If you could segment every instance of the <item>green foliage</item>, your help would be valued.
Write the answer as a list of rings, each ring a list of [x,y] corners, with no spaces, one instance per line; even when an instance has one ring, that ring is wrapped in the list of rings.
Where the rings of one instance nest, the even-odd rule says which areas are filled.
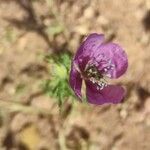
[[[50,79],[46,79],[48,80],[44,81],[43,88],[44,92],[46,92],[50,97],[54,97],[58,102],[59,106],[61,106],[64,101],[70,97],[74,97],[74,96],[70,88],[68,81],[69,74],[71,62],[71,55],[70,55],[67,53],[59,53],[61,54],[57,54],[49,55],[45,57],[47,62],[50,64]]]
[[[25,84],[21,83],[19,83],[16,87],[15,92],[17,93],[15,94],[20,94],[21,93],[25,90],[26,86]]]
[[[62,33],[64,29],[62,25],[58,24],[54,25],[52,27],[52,25],[48,27],[46,31],[47,31],[47,33],[53,36],[54,36],[61,33],[61,31]]]

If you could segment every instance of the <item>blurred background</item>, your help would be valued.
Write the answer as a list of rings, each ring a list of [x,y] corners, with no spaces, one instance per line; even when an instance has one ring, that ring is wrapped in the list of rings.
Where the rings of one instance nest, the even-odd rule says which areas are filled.
[[[57,0],[0,0],[0,150],[150,150],[150,57],[150,0]],[[50,78],[50,63],[47,63],[44,59],[46,55],[53,53],[66,51],[72,54],[75,53],[83,38],[93,32],[104,33],[108,41],[113,41],[119,43],[124,48],[128,55],[129,63],[129,67],[126,74],[118,80],[118,84],[122,84],[127,90],[126,98],[122,104],[114,105],[106,105],[98,106],[83,104],[77,102],[72,104],[67,98],[63,106],[63,112],[60,114],[56,99],[45,94],[41,87],[41,83],[45,80]]]

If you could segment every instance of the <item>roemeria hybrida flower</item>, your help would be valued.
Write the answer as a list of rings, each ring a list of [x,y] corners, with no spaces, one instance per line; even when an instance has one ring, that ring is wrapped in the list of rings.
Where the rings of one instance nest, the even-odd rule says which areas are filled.
[[[127,56],[124,50],[118,44],[112,43],[105,43],[103,34],[99,34],[93,33],[88,36],[83,42],[79,48],[72,62],[71,70],[70,75],[70,83],[71,87],[75,93],[79,98],[82,102],[82,96],[81,91],[83,80],[85,81],[86,89],[86,97],[88,102],[94,104],[100,105],[106,103],[119,103],[123,99],[125,95],[125,91],[124,88],[118,85],[111,85],[107,82],[107,78],[118,78],[126,72],[128,65],[128,61]]]

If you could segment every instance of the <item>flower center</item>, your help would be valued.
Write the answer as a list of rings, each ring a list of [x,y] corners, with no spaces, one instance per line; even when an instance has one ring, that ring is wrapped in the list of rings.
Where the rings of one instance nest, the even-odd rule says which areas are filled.
[[[84,76],[85,76],[87,80],[89,80],[94,84],[96,85],[97,90],[101,90],[108,85],[108,84],[105,78],[104,79],[104,75],[99,71],[95,65],[87,65],[84,72]]]

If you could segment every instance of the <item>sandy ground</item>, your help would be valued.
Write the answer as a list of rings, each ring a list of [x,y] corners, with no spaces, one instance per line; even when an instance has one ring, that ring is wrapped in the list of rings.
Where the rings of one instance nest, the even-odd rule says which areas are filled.
[[[150,150],[150,74],[150,4],[150,0],[84,0],[50,0],[0,0],[0,150]],[[121,44],[127,52],[129,60],[129,67],[127,73],[116,82],[122,84],[127,90],[127,94],[123,103],[118,105],[109,105],[99,106],[87,105],[79,103],[72,105],[68,103],[64,104],[64,114],[60,116],[58,108],[54,100],[43,94],[40,87],[41,81],[48,77],[48,66],[43,60],[43,56],[49,52],[60,50],[68,50],[74,53],[82,39],[88,34],[93,32],[104,33],[108,41],[113,41]],[[41,114],[37,111],[42,109]],[[54,26],[56,31],[53,31]]]

